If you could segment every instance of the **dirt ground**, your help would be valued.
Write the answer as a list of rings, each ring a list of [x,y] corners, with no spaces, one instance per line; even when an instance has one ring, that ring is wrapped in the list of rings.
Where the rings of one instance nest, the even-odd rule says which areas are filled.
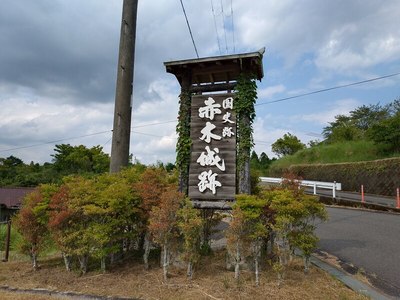
[[[184,269],[171,268],[169,282],[162,281],[162,270],[154,264],[150,270],[145,271],[141,263],[133,260],[127,260],[104,274],[99,271],[91,271],[85,275],[81,275],[77,272],[66,272],[62,263],[61,256],[41,261],[41,269],[33,271],[28,261],[22,262],[13,261],[5,263],[0,261],[0,288],[5,286],[22,289],[34,289],[41,288],[56,291],[71,291],[79,293],[103,296],[124,297],[145,299],[268,299],[367,299],[366,297],[358,295],[324,272],[313,267],[308,275],[304,275],[300,261],[293,262],[287,271],[284,285],[278,286],[277,275],[270,269],[262,272],[260,286],[255,286],[253,274],[249,271],[242,271],[239,284],[234,280],[232,271],[227,271],[225,267],[225,253],[221,250],[210,257],[204,258],[195,271],[194,279],[190,281],[186,278]],[[50,296],[15,294],[0,289],[0,299],[55,299]]]

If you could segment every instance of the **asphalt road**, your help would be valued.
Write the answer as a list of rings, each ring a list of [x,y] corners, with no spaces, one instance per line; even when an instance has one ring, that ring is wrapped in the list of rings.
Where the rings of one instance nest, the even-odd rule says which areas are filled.
[[[351,209],[328,207],[329,219],[326,223],[318,224],[317,233],[320,239],[319,245],[319,249],[329,253],[337,257],[347,265],[353,265],[357,268],[365,271],[373,285],[381,289],[389,295],[400,299],[400,215]]]

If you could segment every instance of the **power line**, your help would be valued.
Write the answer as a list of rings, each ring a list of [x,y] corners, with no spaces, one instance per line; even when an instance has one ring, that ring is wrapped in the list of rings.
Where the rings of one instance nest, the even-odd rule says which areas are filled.
[[[395,73],[365,80],[348,84],[340,85],[328,88],[318,90],[306,93],[300,94],[293,96],[283,98],[271,101],[255,104],[255,106],[265,105],[268,104],[280,102],[289,100],[306,96],[315,94],[329,91],[348,87],[362,84],[366,83],[380,80],[400,75],[400,72],[396,73]]]
[[[83,135],[65,138],[41,143],[29,145],[18,147],[0,150],[0,153],[3,152],[18,150],[37,147],[46,145],[53,144],[69,140],[78,139],[92,136],[99,135],[112,132],[112,130],[107,130],[109,131],[103,131],[90,134]],[[154,123],[150,123],[131,127],[131,129],[138,128],[146,127],[165,124],[174,122],[178,122],[175,120],[169,120],[171,121],[166,121]],[[147,134],[133,131],[131,131],[138,134],[149,135],[151,134]],[[109,139],[104,145],[103,148],[110,141]],[[154,136],[157,137],[163,137],[161,136]]]
[[[231,21],[232,31],[233,47],[233,53],[237,52],[236,51],[235,46],[235,33],[234,26],[233,9],[233,0],[231,0]]]
[[[223,4],[222,0],[220,0],[221,8],[222,19],[224,32],[225,41],[226,49],[226,54],[228,54],[228,50],[227,37],[226,32],[225,17]]]
[[[170,120],[168,121],[164,121],[152,123],[142,124],[144,125],[133,126],[131,127],[132,129],[137,128],[147,127],[152,126],[165,124],[170,123],[175,123],[178,121],[176,120]]]
[[[221,47],[220,42],[219,35],[217,27],[216,18],[214,7],[213,0],[211,0],[211,7],[213,15],[214,23],[214,25],[216,33],[218,45],[220,55],[222,55]]]
[[[324,136],[321,134],[316,133],[312,132],[308,132],[300,131],[301,132],[308,136],[314,137],[316,138],[320,138]],[[263,145],[271,145],[274,143],[270,141],[266,141],[254,140],[255,145],[256,144]],[[288,131],[290,131],[289,129]]]
[[[182,0],[180,0],[180,1],[182,8],[186,21],[189,31],[192,41],[197,57],[198,59],[199,57],[199,56],[195,42],[193,36],[191,29],[186,13],[183,2]]]
[[[106,141],[102,146],[103,149],[108,143],[112,141],[112,137]]]
[[[36,144],[18,147],[8,149],[0,150],[0,152],[4,152],[23,149],[36,147],[45,145],[52,144],[68,140],[76,139],[93,136],[113,132],[110,130],[106,131],[104,131],[90,134],[72,137],[55,140],[41,143],[40,144]]]
[[[160,138],[164,138],[176,140],[176,138],[172,138],[167,136],[163,136],[157,135],[146,133],[134,131],[130,131],[133,133],[142,135],[147,136]]]
[[[266,145],[270,145],[273,143],[271,142],[258,141],[254,141],[255,144]]]

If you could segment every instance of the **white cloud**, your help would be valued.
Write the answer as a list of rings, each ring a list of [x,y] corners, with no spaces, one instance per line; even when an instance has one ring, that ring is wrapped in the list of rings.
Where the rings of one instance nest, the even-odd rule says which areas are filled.
[[[281,137],[290,130],[287,128],[283,128],[283,124],[279,124],[282,126],[274,126],[269,120],[273,117],[270,115],[263,118],[259,116],[256,120],[254,124],[254,139],[255,145],[254,149],[259,156],[263,151],[267,154],[269,158],[276,157],[276,155],[272,152],[271,147],[272,143],[274,143],[277,139]]]
[[[297,114],[294,118],[304,121],[315,123],[326,126],[330,122],[334,121],[336,115],[348,115],[350,111],[357,107],[361,104],[358,100],[349,98],[350,99],[342,99],[334,102],[328,109],[324,111],[320,111],[317,113],[298,115]]]
[[[400,35],[396,37],[389,33],[386,37],[377,37],[364,45],[363,48],[358,50],[346,47],[344,39],[332,39],[322,48],[318,52],[316,60],[316,65],[320,68],[330,69],[332,70],[344,72],[349,71],[354,72],[354,70],[364,69],[385,62],[390,62],[396,59],[400,56]]]
[[[110,111],[112,111],[112,105],[106,104],[89,105],[84,107],[78,107],[66,104],[60,105],[48,100],[43,100],[39,102],[29,100],[29,98],[20,98],[10,98],[4,101],[0,101],[0,106],[5,107],[0,112],[0,130],[2,134],[0,149],[0,156],[14,155],[18,151],[18,157],[28,162],[32,160],[39,162],[50,161],[49,149],[53,149],[55,144],[63,143],[80,144],[91,146],[98,144],[103,145],[111,135],[111,121]],[[76,139],[70,139],[70,138],[98,133],[103,131],[107,131],[107,133]],[[42,146],[30,147],[25,149],[6,151],[4,150],[29,146],[40,145]]]
[[[153,95],[156,100],[140,103],[137,108],[133,110],[132,125],[133,129],[131,141],[131,153],[143,163],[155,163],[157,160],[175,162],[175,152],[176,136],[175,129],[178,112],[178,96],[175,89],[176,85],[167,80],[157,80],[149,84],[148,91],[149,95]],[[157,125],[147,126],[155,123],[163,123]]]
[[[176,134],[174,130],[171,130],[169,135],[159,136],[147,136],[133,133],[132,136],[138,140],[133,144],[132,143],[131,152],[139,161],[143,163],[150,164],[154,163],[158,161],[169,162],[175,162],[176,155],[175,152],[176,138]]]
[[[400,2],[396,0],[385,1],[385,5],[375,0],[355,1],[309,1],[282,0],[278,1],[253,1],[251,6],[247,1],[239,1],[236,16],[239,39],[249,48],[267,46],[267,55],[271,53],[283,57],[290,67],[304,55],[309,54],[313,56],[317,67],[342,72],[359,68],[361,69],[397,59],[400,55],[400,32],[397,22]]]
[[[257,94],[259,99],[269,99],[275,95],[281,93],[285,91],[286,89],[284,85],[280,84],[281,85],[277,85],[268,87],[261,89],[258,90]]]

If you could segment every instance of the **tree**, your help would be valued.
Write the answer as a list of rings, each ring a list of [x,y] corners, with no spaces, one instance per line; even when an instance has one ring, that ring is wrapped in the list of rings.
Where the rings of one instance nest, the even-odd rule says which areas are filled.
[[[232,211],[232,219],[230,223],[229,227],[226,232],[227,244],[227,249],[234,261],[235,267],[235,274],[234,276],[236,280],[239,280],[240,274],[240,264],[245,253],[244,253],[247,248],[248,242],[247,226],[244,213],[237,205]]]
[[[305,145],[295,136],[289,133],[287,133],[281,138],[275,141],[272,145],[272,151],[281,157],[284,156],[288,155],[292,155],[298,151],[304,149],[305,149]]]
[[[22,160],[12,155],[4,159],[0,159],[0,165],[7,167],[15,167],[20,166],[24,164]]]
[[[243,231],[241,233],[240,227],[237,227],[236,233],[245,234],[245,236],[241,237],[242,241],[249,244],[250,252],[254,262],[255,279],[256,285],[259,285],[259,262],[263,243],[268,235],[270,226],[271,219],[267,218],[263,215],[266,211],[265,208],[269,206],[266,198],[251,195],[237,195],[235,205],[240,211],[234,209],[234,217],[239,215],[236,226],[243,222],[242,227]],[[237,262],[238,257],[236,253],[235,261]],[[236,240],[236,252],[238,243],[237,245],[238,240]]]
[[[171,248],[178,235],[178,228],[177,224],[178,220],[177,216],[177,212],[182,202],[185,197],[184,194],[177,191],[175,186],[169,186],[166,191],[161,194],[159,205],[153,207],[150,213],[149,224],[149,230],[155,242],[159,244],[162,248],[163,274],[164,281],[168,279],[168,275],[169,257]]]
[[[378,102],[378,104],[366,106],[367,105],[363,105],[350,112],[350,119],[354,121],[355,126],[359,129],[364,133],[370,128],[374,125],[388,118],[390,113],[390,105],[382,106]]]
[[[271,162],[271,161],[265,152],[262,152],[259,157],[256,152],[252,150],[250,161],[251,177],[254,175],[258,177],[266,174]],[[253,190],[254,186],[253,178],[251,178],[251,190],[252,188]],[[250,193],[253,194],[253,192]]]
[[[137,225],[141,219],[140,198],[132,189],[128,181],[119,174],[110,174],[106,173],[98,177],[93,183],[97,192],[95,202],[85,207],[85,214],[93,214],[91,227],[93,231],[94,238],[97,239],[97,249],[94,253],[94,256],[101,259],[101,266],[104,272],[106,269],[106,257],[121,251],[121,244],[129,245],[129,241],[136,239],[140,235],[140,230]]]
[[[41,184],[54,183],[58,183],[60,177],[58,173],[54,169],[52,164],[46,163],[42,165],[35,163],[26,164],[22,162],[19,158],[12,156],[5,158],[0,158],[0,186],[30,187],[36,187]]]
[[[68,204],[68,209],[71,210],[73,218],[68,224],[69,225],[67,229],[63,231],[63,241],[65,248],[65,252],[69,255],[77,257],[79,261],[81,271],[84,275],[87,271],[88,263],[89,258],[98,247],[97,242],[98,238],[94,236],[94,232],[91,228],[94,220],[94,211],[88,211],[89,206],[96,201],[96,189],[93,184],[92,180],[78,176],[71,176],[64,179],[64,183],[68,191],[68,195],[69,199]]]
[[[15,177],[19,174],[19,170],[24,164],[22,160],[12,155],[6,158],[0,158],[0,185],[3,186],[7,186],[14,185],[15,181]]]
[[[150,252],[150,233],[148,229],[149,223],[149,218],[151,210],[156,206],[160,204],[160,198],[162,194],[165,190],[167,186],[167,175],[166,171],[162,168],[148,168],[141,174],[141,178],[133,185],[134,188],[138,193],[141,199],[141,204],[140,206],[142,210],[140,227],[143,235],[144,235],[144,242],[143,246],[144,250],[143,257],[145,268],[148,269],[149,267],[148,263],[148,259]]]
[[[250,168],[254,170],[255,169],[259,169],[260,165],[260,163],[257,153],[253,150],[250,157]]]
[[[390,153],[400,153],[400,111],[393,116],[378,123],[373,125],[370,129],[368,133],[369,137],[378,145],[382,146],[383,150]]]
[[[127,241],[136,238],[138,234],[138,225],[141,211],[139,207],[139,197],[135,195],[128,181],[119,174],[112,174],[107,173],[92,179],[77,176],[65,178],[64,184],[60,189],[58,193],[53,196],[51,204],[52,211],[50,217],[49,226],[60,249],[65,255],[67,269],[69,269],[66,257],[76,256],[79,260],[82,273],[87,273],[87,264],[90,256],[101,260],[101,267],[104,272],[106,268],[106,257],[119,251],[122,241]]]
[[[396,99],[390,104],[389,112],[390,110],[391,115],[395,115],[399,113],[400,113],[400,98]]]
[[[64,260],[65,266],[67,271],[71,271],[72,261],[72,251],[67,242],[67,237],[71,228],[71,224],[75,224],[78,219],[76,215],[75,217],[76,212],[72,210],[69,206],[71,201],[69,193],[69,189],[67,185],[62,185],[54,195],[53,195],[49,204],[49,210],[50,208],[48,227],[51,234],[59,250],[61,250]]]
[[[265,192],[265,196],[269,198],[271,202],[271,208],[276,212],[273,229],[276,234],[275,245],[277,249],[277,253],[279,258],[279,263],[274,267],[278,272],[279,281],[282,281],[284,277],[284,271],[293,250],[297,247],[302,251],[304,262],[305,272],[308,272],[309,260],[311,253],[315,248],[318,240],[314,232],[316,227],[315,222],[316,219],[326,220],[327,216],[324,206],[313,196],[304,194],[303,189],[299,188],[299,183],[292,175],[288,179],[284,180],[281,188]]]
[[[176,170],[176,168],[175,164],[174,164],[170,162],[168,162],[165,166],[165,170],[168,172],[172,172],[175,168]]]
[[[351,141],[365,139],[370,139],[382,147],[384,152],[396,152],[400,151],[399,138],[400,124],[399,126],[400,100],[397,99],[383,107],[379,104],[366,106],[366,105],[361,106],[350,112],[350,116],[342,115],[336,116],[334,121],[329,123],[330,124],[323,129],[323,134],[326,142],[331,143],[346,141]]]
[[[13,223],[14,223],[17,229],[23,237],[22,251],[30,255],[32,262],[33,269],[37,270],[38,266],[37,258],[40,252],[43,249],[48,238],[48,230],[47,226],[48,220],[48,206],[51,197],[56,191],[57,187],[50,185],[42,185],[29,194],[24,198],[23,205],[21,209],[14,219]]]
[[[194,208],[190,200],[191,199],[186,198],[183,203],[182,207],[178,211],[178,227],[181,234],[183,238],[183,258],[188,264],[187,271],[187,275],[191,280],[193,276],[193,265],[199,260],[200,256],[200,243],[203,221],[198,210]]]
[[[324,127],[323,134],[325,138],[328,143],[334,143],[338,142],[347,141],[359,140],[362,135],[361,130],[356,126],[354,121],[351,117],[343,115],[339,115],[335,116],[335,121],[331,122],[330,121],[328,126]]]
[[[274,244],[279,261],[274,267],[278,274],[279,282],[283,281],[286,266],[295,246],[301,250],[304,258],[305,271],[308,271],[309,259],[311,253],[315,248],[318,240],[315,234],[315,220],[319,218],[324,220],[327,216],[324,207],[315,197],[306,195],[303,190],[299,188],[298,180],[292,176],[287,176],[281,187],[263,192],[258,195],[238,195],[232,211],[232,220],[226,232],[228,251],[235,264],[235,278],[239,280],[240,272],[240,264],[246,256],[250,255],[254,262],[256,285],[259,285],[259,262],[261,251],[270,239]],[[275,237],[271,240],[271,231]]]
[[[339,115],[335,116],[335,120],[333,122],[329,122],[328,126],[324,127],[323,132],[326,142],[331,143],[360,140],[368,138],[367,134],[370,129],[381,122],[389,118],[396,108],[396,100],[392,103],[382,106],[380,104],[370,105],[363,105],[351,111],[348,116],[346,115]]]
[[[260,155],[259,159],[260,163],[260,168],[264,171],[268,169],[272,161],[271,160],[265,152],[262,152]]]
[[[58,171],[65,175],[72,174],[92,173],[99,174],[103,173],[108,171],[109,167],[109,158],[108,154],[104,153],[101,146],[96,146],[89,148],[83,145],[76,146],[72,146],[69,144],[60,144],[55,146],[53,157],[54,166],[56,169]]]
[[[307,144],[309,148],[311,148],[319,146],[321,144],[320,140],[316,139],[317,140],[310,140]]]

